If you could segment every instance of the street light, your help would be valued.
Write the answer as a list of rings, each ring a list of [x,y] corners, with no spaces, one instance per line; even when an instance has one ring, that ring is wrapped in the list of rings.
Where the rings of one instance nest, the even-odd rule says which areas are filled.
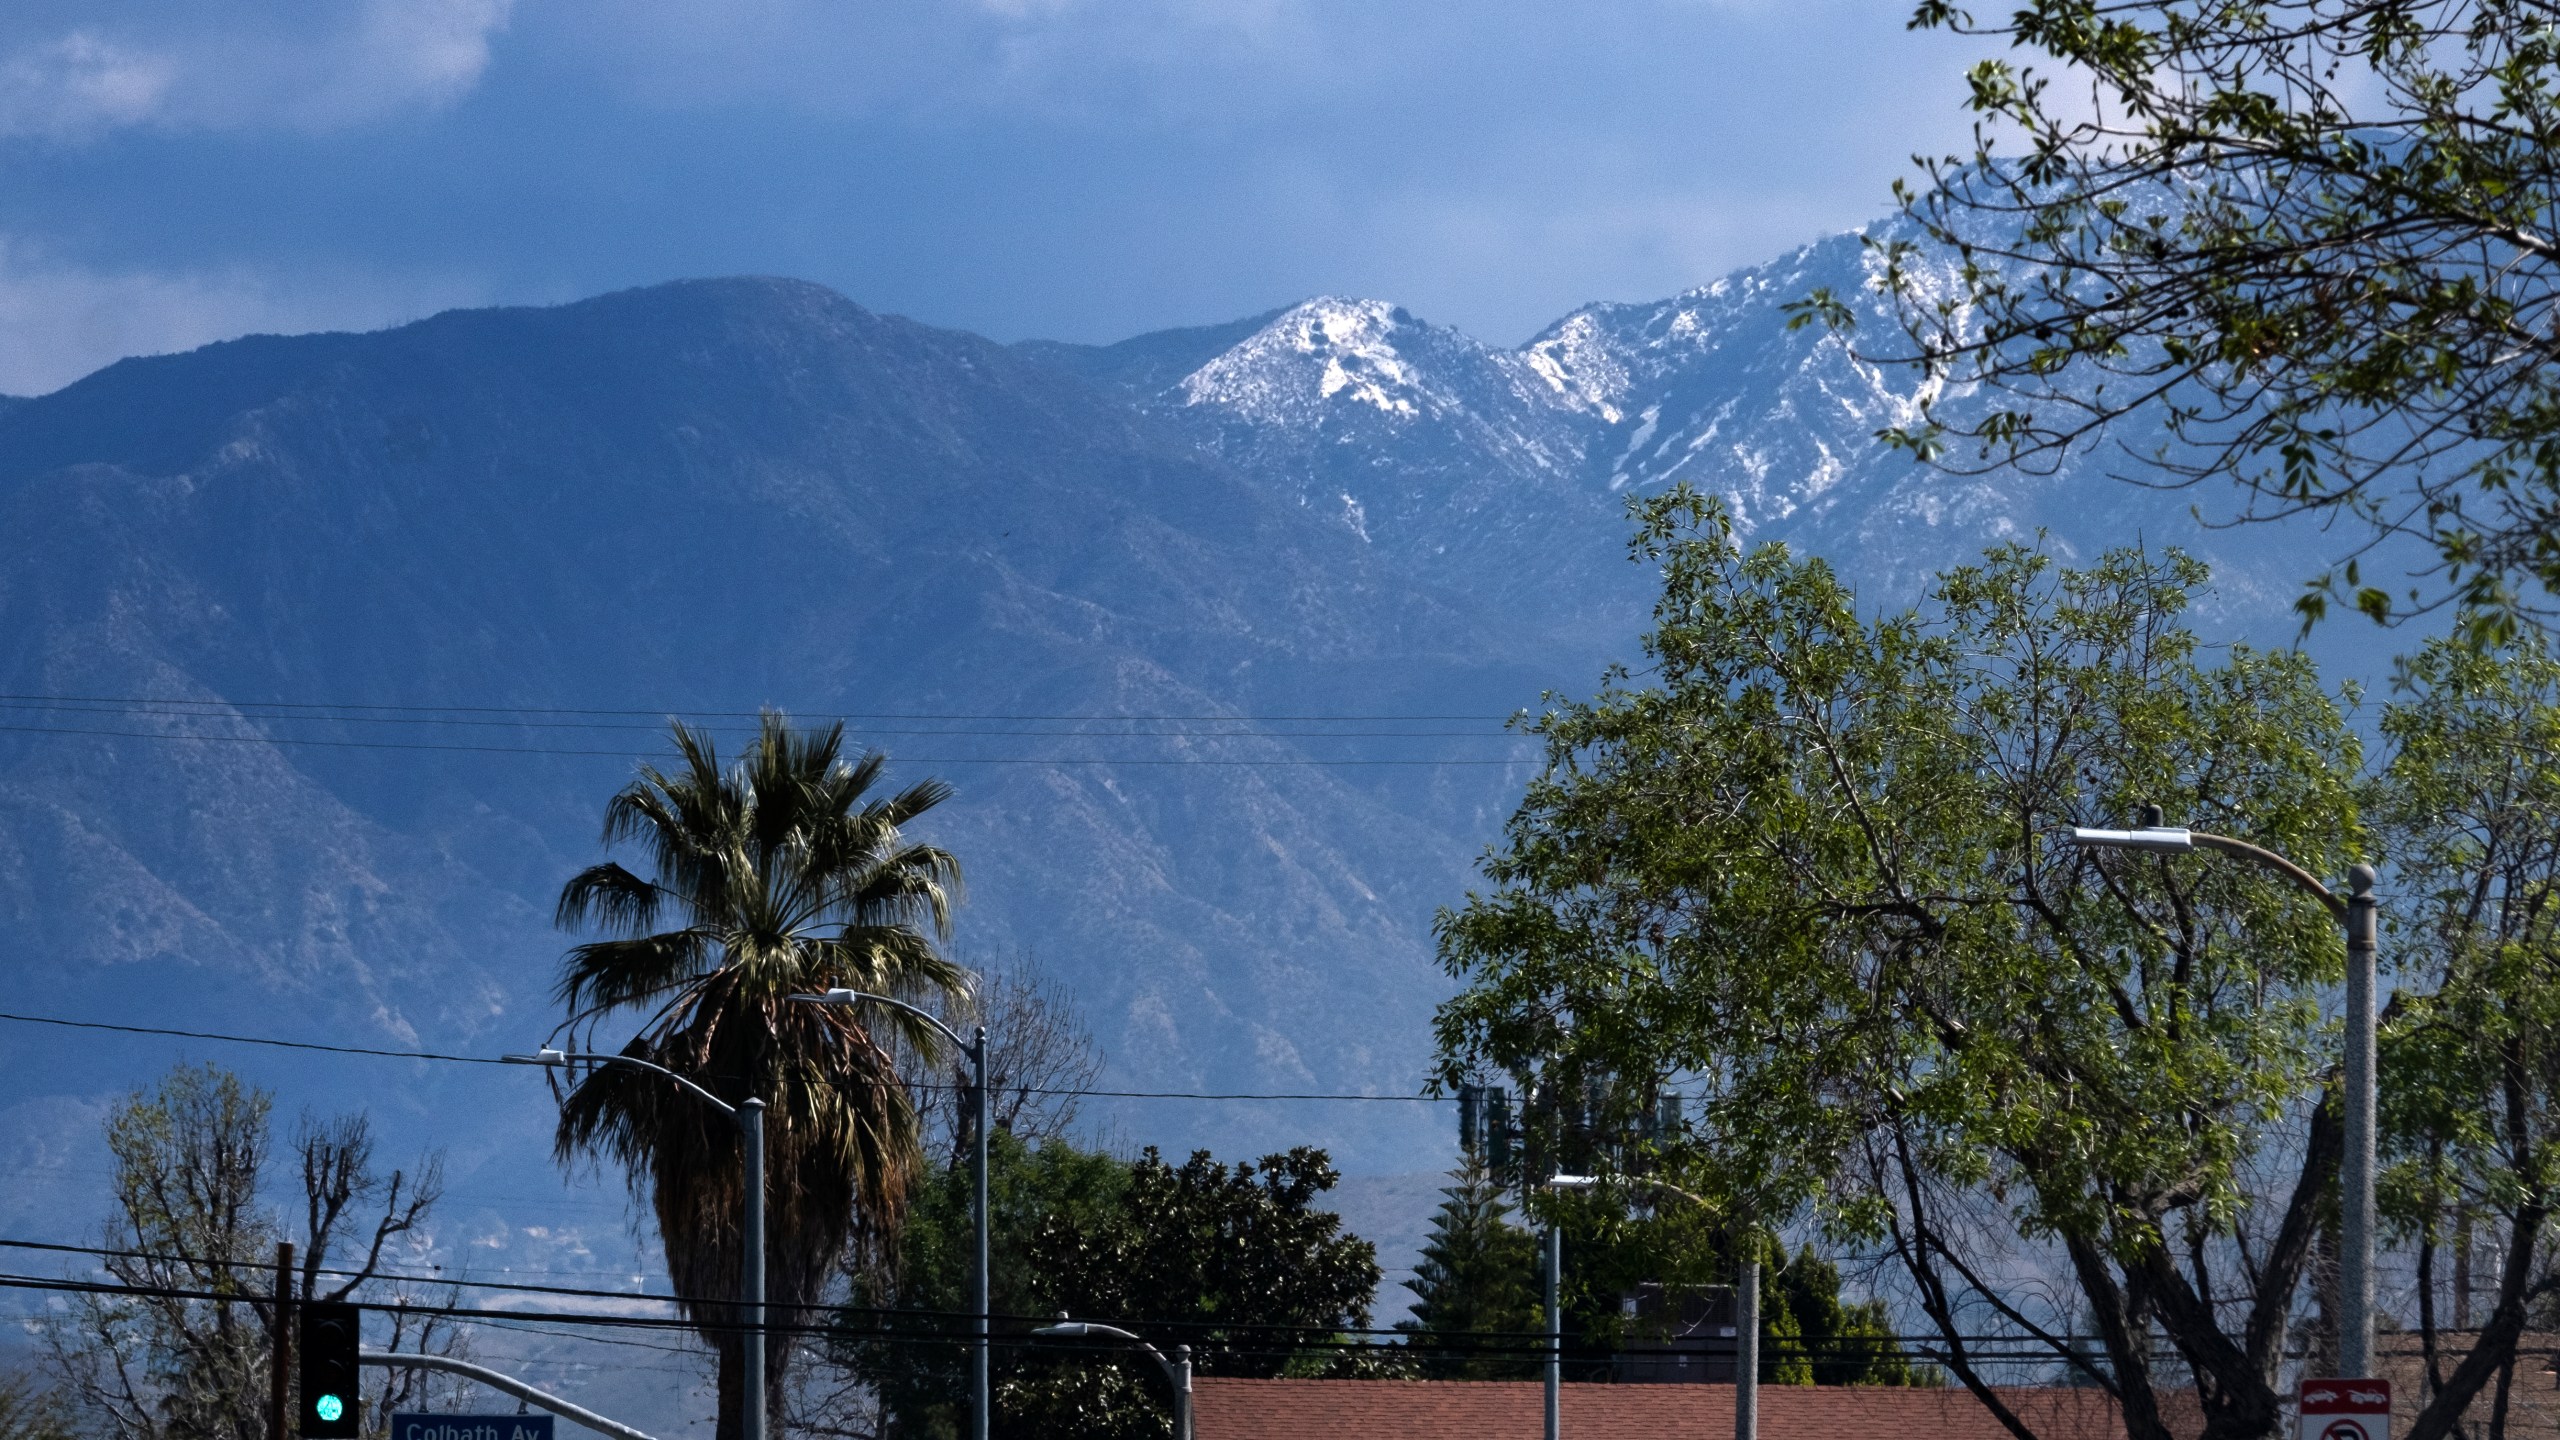
[[[1545,1300],[1547,1331],[1547,1351],[1544,1380],[1544,1440],[1559,1440],[1562,1321],[1560,1304],[1562,1247],[1560,1218],[1550,1213],[1546,1233]],[[1599,1183],[1596,1177],[1555,1173],[1545,1182],[1550,1191],[1589,1190]]]
[[[1175,1344],[1171,1360],[1136,1334],[1111,1325],[1068,1320],[1062,1314],[1058,1323],[1038,1328],[1032,1332],[1036,1337],[1056,1339],[1112,1339],[1126,1342],[1147,1353],[1164,1371],[1172,1385],[1174,1397],[1175,1440],[1192,1440],[1192,1375],[1191,1348],[1186,1344]]]
[[[934,1027],[970,1058],[973,1069],[974,1115],[973,1190],[974,1254],[971,1303],[975,1328],[972,1363],[972,1440],[988,1440],[991,1417],[990,1357],[990,1259],[988,1177],[990,1103],[987,1079],[987,1033],[983,1024],[974,1028],[973,1038],[966,1039],[942,1020],[912,1004],[893,997],[835,987],[820,994],[794,994],[790,998],[798,1002],[850,1006],[863,1003],[884,1004],[917,1017]]]
[[[2165,825],[2159,806],[2144,806],[2141,826],[2127,831],[2074,827],[2069,837],[2075,846],[2173,853],[2203,849],[2242,857],[2276,870],[2321,902],[2344,927],[2347,956],[2344,1075],[2344,1154],[2341,1167],[2342,1215],[2340,1378],[2371,1377],[2374,1290],[2373,1267],[2376,1102],[2375,969],[2378,900],[2374,892],[2377,875],[2372,865],[2359,863],[2349,870],[2350,894],[2343,900],[2301,866],[2269,850],[2234,838]]]
[[[733,1106],[682,1074],[631,1055],[569,1052],[546,1046],[531,1054],[511,1054],[500,1057],[507,1063],[563,1068],[581,1061],[602,1065],[627,1065],[665,1076],[731,1118],[740,1128],[745,1174],[742,1298],[749,1322],[745,1332],[743,1401],[746,1440],[764,1440],[766,1432],[765,1309],[766,1287],[765,1221],[766,1196],[763,1133],[764,1102],[750,1097]]]

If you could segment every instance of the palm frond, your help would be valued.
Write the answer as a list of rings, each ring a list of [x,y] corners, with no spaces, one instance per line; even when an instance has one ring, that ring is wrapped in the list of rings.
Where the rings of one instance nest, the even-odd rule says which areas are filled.
[[[567,954],[554,995],[571,1011],[610,1011],[660,998],[713,970],[719,957],[715,938],[696,928],[656,934],[613,938],[574,946]]]
[[[639,933],[656,921],[662,892],[615,862],[606,862],[583,869],[564,886],[555,913],[555,925],[565,929],[594,925],[611,930]]]

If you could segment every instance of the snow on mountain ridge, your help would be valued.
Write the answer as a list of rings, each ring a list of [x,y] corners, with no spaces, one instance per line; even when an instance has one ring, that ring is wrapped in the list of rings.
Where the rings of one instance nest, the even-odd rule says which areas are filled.
[[[1187,376],[1176,387],[1186,407],[1211,407],[1253,424],[1288,425],[1319,424],[1336,400],[1367,407],[1392,420],[1410,421],[1480,409],[1488,389],[1535,401],[1562,393],[1515,353],[1488,345],[1449,327],[1430,325],[1389,301],[1323,295],[1298,304]]]

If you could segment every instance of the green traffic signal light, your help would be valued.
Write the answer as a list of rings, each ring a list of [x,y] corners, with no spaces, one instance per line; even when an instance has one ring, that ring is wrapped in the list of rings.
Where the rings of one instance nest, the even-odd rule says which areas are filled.
[[[301,1415],[298,1427],[301,1440],[360,1440],[360,1414],[361,1308],[346,1302],[306,1301],[299,1306]]]

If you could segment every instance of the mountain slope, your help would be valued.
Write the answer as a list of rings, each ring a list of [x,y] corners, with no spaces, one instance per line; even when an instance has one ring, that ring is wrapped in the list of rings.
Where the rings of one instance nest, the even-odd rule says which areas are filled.
[[[1343,709],[1503,712],[1569,671],[1508,647],[1464,608],[1078,379],[974,338],[874,315],[814,286],[749,280],[672,285],[549,310],[462,312],[378,335],[256,339],[116,367],[0,418],[0,692],[191,702],[12,712],[25,726],[0,738],[0,909],[25,987],[76,1010],[112,972],[117,991],[169,997],[154,1009],[271,1030],[276,1001],[344,1033],[505,1049],[548,1028],[547,980],[562,941],[544,922],[559,879],[593,856],[596,816],[668,711],[870,713],[855,733],[962,787],[930,831],[970,864],[969,945],[1034,950],[1086,998],[1124,1084],[1200,1088],[1412,1087],[1434,994],[1427,917],[1463,880],[1506,773],[1330,767],[1382,747],[1273,737],[1274,724],[1072,725],[1020,717],[1297,715]],[[421,724],[397,709],[319,720],[227,709],[310,699],[381,706],[505,706],[500,725]],[[1242,1114],[1207,1132],[1238,1144],[1278,1138],[1304,1117]],[[139,738],[143,733],[281,737],[287,745]],[[1389,757],[1427,758],[1456,742],[1381,742]]]

